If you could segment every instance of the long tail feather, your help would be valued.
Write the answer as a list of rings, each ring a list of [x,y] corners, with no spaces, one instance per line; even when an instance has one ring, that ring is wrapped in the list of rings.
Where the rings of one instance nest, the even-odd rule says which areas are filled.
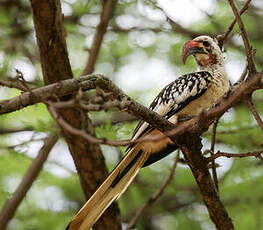
[[[67,230],[89,230],[95,223],[103,213],[109,206],[110,204],[119,198],[129,185],[137,174],[142,166],[143,166],[148,157],[148,154],[139,149],[137,146],[134,146],[124,157],[120,162],[109,175],[103,183],[86,203],[79,211],[73,219],[67,228]]]

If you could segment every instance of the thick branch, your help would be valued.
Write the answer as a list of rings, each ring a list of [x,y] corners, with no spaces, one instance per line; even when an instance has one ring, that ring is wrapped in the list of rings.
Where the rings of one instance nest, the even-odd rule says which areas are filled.
[[[58,138],[57,134],[53,134],[55,135],[51,135],[45,139],[44,144],[40,150],[37,157],[34,159],[32,163],[28,169],[21,182],[17,188],[15,192],[9,200],[7,200],[4,206],[1,211],[0,216],[0,229],[2,230],[6,229],[8,223],[13,217],[18,207],[24,198],[26,194],[39,174],[42,169],[45,162],[49,154],[56,142],[57,142]]]
[[[133,100],[128,96],[123,93],[116,85],[107,78],[101,75],[92,75],[88,76],[84,76],[77,79],[72,79],[66,80],[33,90],[30,92],[23,93],[23,94],[14,98],[0,103],[0,114],[8,113],[27,106],[40,102],[44,102],[53,96],[57,95],[61,97],[69,94],[76,93],[80,88],[84,91],[94,89],[98,86],[104,90],[113,93],[114,97],[121,101],[124,100],[130,100],[131,102],[127,109],[127,111],[139,118],[145,120],[153,125],[153,127],[157,127],[162,131],[174,128],[174,125],[155,112],[149,109]]]
[[[202,156],[201,149],[202,148],[201,139],[197,136],[190,134],[190,133],[180,136],[180,142],[182,145],[182,149],[185,158],[187,162],[190,167],[201,192],[203,200],[207,207],[210,216],[215,225],[218,230],[230,230],[234,229],[232,222],[227,213],[221,201],[220,200],[212,179],[208,170],[206,159]]]

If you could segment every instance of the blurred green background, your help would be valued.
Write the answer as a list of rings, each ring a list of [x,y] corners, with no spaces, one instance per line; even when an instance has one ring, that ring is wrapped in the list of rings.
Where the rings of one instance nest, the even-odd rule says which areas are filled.
[[[184,67],[181,58],[182,44],[194,34],[211,34],[216,36],[225,32],[234,18],[227,1],[215,0],[190,0],[184,1],[162,0],[157,1],[145,0],[119,0],[103,42],[96,65],[95,72],[104,74],[110,78],[128,94],[141,103],[148,106],[158,92],[167,84],[182,74],[196,70],[196,65],[191,58]],[[62,136],[46,162],[43,170],[20,206],[15,217],[9,224],[8,230],[62,230],[84,202],[84,197],[73,162]],[[0,116],[0,209],[13,193],[31,162],[41,147],[54,122],[44,105],[38,104],[10,114]],[[263,230],[263,162],[251,157],[242,159],[217,158],[220,194],[236,229],[241,230]],[[16,76],[15,67],[22,72],[26,80],[32,82],[34,87],[43,85],[42,76],[32,19],[30,4],[28,0],[0,0],[0,79]],[[215,228],[209,217],[190,170],[184,163],[180,162],[176,170],[174,179],[165,192],[138,222],[136,229],[173,230],[211,230]],[[69,55],[74,75],[79,76],[85,65],[96,27],[99,22],[101,10],[101,0],[64,0],[62,2]],[[258,150],[263,139],[263,136],[246,104],[240,103],[226,113],[219,121],[216,142],[216,150],[237,153]],[[119,201],[124,227],[136,212],[161,186],[169,174],[175,154],[171,155],[152,166],[143,169]],[[247,11],[242,17],[252,44],[257,51],[255,60],[259,71],[262,71],[263,55],[263,1],[254,0]],[[232,84],[237,81],[246,64],[242,39],[236,26],[225,46],[226,68]],[[112,139],[126,139],[130,137],[137,122],[122,122],[112,125],[110,120],[118,111],[111,110],[107,112],[98,112],[91,115],[94,122],[103,121],[103,125],[96,125],[97,136]],[[116,165],[125,149],[106,146],[102,146],[109,170]],[[4,100],[20,94],[18,90],[0,87],[0,99]],[[262,116],[263,110],[263,91],[258,91],[253,96],[256,107]],[[203,150],[210,149],[211,129],[203,135]],[[240,9],[246,1],[236,1]],[[166,14],[175,22],[173,23],[166,21]]]

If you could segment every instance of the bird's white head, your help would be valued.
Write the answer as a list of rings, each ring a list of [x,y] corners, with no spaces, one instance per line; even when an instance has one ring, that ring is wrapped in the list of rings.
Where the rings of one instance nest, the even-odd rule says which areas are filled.
[[[199,36],[195,38],[195,39],[187,41],[184,45],[182,54],[184,65],[186,61],[188,57],[188,56],[193,55],[197,63],[201,69],[205,69],[214,67],[215,66],[220,67],[218,66],[223,66],[224,61],[222,53],[218,45],[217,44],[211,37],[207,36]]]

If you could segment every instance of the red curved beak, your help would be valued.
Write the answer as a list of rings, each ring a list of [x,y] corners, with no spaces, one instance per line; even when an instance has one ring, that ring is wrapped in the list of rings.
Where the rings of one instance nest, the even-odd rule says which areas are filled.
[[[195,42],[194,40],[190,40],[188,41],[184,44],[182,53],[183,63],[185,64],[188,57],[189,56],[196,53],[202,53],[206,54],[206,53],[202,47],[201,47],[199,42]]]

